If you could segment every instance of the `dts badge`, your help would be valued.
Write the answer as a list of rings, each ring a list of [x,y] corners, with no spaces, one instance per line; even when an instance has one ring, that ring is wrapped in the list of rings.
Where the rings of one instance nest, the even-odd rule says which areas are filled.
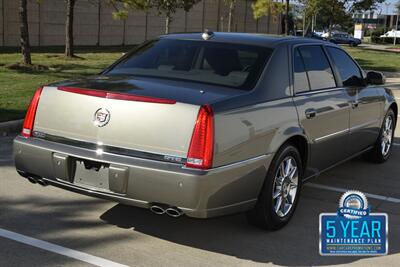
[[[362,193],[358,191],[349,191],[343,194],[339,202],[339,207],[336,213],[324,213],[320,214],[319,227],[320,237],[319,250],[321,255],[356,255],[360,256],[381,255],[386,255],[388,252],[388,216],[384,213],[370,213],[366,196]]]

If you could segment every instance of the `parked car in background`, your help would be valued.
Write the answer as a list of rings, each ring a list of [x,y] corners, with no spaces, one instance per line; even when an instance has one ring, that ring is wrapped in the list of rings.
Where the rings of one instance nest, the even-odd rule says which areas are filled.
[[[332,33],[332,35],[330,39],[329,37],[330,42],[337,44],[347,44],[351,46],[357,46],[361,44],[361,40],[353,37],[350,35],[346,33]]]
[[[305,36],[306,38],[310,38],[320,40],[326,41],[328,39],[324,37],[323,37],[319,34],[315,32],[308,32]]]
[[[384,76],[377,72],[364,72],[354,60],[338,45],[313,39],[233,33],[207,33],[168,34],[140,45],[96,76],[50,84],[37,90],[28,109],[21,134],[14,139],[14,159],[18,173],[33,183],[55,186],[83,194],[109,199],[129,205],[150,209],[154,213],[178,217],[184,214],[196,218],[206,218],[246,211],[249,222],[265,229],[274,230],[281,228],[289,222],[297,206],[303,182],[344,161],[366,152],[371,161],[382,163],[390,157],[398,110],[393,93],[383,87]]]

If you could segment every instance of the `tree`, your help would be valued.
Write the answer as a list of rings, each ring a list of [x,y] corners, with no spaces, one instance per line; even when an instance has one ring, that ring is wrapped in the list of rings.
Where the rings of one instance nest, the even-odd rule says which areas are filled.
[[[289,8],[290,8],[289,6],[290,0],[286,0],[285,13],[285,34],[288,35],[289,33]]]
[[[176,13],[176,9],[182,9],[188,11],[196,4],[201,0],[108,0],[114,6],[115,10],[114,14],[114,18],[121,19],[126,19],[129,13],[129,9],[147,10],[151,8],[155,8],[160,15],[165,15],[165,32],[167,35],[170,31],[170,25],[172,21],[173,14]],[[121,3],[123,7],[118,7],[116,3]]]
[[[161,14],[165,15],[166,19],[165,20],[165,34],[168,34],[170,31],[170,24],[172,21],[172,17],[174,13],[176,13],[177,8],[178,9],[182,9],[187,12],[196,4],[201,0],[149,0],[150,4],[150,7],[156,8],[158,10],[159,14]]]
[[[304,22],[307,25],[311,24],[310,23],[309,19],[316,15],[318,12],[318,16],[316,19],[320,25],[324,28],[328,28],[330,33],[334,27],[338,25],[345,29],[350,27],[354,24],[352,18],[352,14],[356,12],[364,12],[369,10],[373,10],[377,9],[379,3],[386,1],[384,0],[297,0],[302,4],[304,8],[303,13],[305,20],[309,20]],[[307,26],[303,28],[309,28]]]
[[[303,18],[303,37],[308,31],[309,25],[314,23],[314,19],[317,14],[318,13],[320,8],[321,8],[319,2],[320,0],[299,0],[299,3],[302,4],[302,13],[301,11]],[[312,29],[310,30],[313,30],[313,26]]]
[[[114,19],[127,19],[129,14],[129,10],[147,10],[152,7],[151,6],[151,0],[108,0],[108,3],[113,6],[114,10],[113,15]]]
[[[30,48],[29,37],[28,21],[27,8],[27,0],[20,0],[19,13],[20,33],[20,37],[21,51],[23,59],[24,64],[28,65],[32,65],[31,58]]]
[[[66,31],[65,48],[65,56],[68,57],[74,57],[74,44],[73,27],[74,15],[74,11],[76,0],[66,0],[66,22],[65,26]]]
[[[351,10],[349,10],[353,12],[358,11],[364,12],[363,11],[373,10],[377,9],[378,5],[386,1],[384,0],[355,0],[349,1],[349,0],[346,2],[352,2],[351,5]]]
[[[396,3],[395,7],[397,12],[396,12],[397,14],[396,19],[396,23],[394,37],[393,43],[395,47],[396,44],[397,34],[398,29],[398,25],[400,13],[400,0]]]
[[[233,19],[233,15],[236,3],[236,0],[224,0],[226,5],[230,6],[229,7],[228,20],[228,26],[227,31],[230,32],[231,32],[232,25]]]
[[[274,15],[281,14],[284,10],[284,5],[278,2],[276,2],[272,0],[256,0],[256,1],[252,3],[253,17],[257,20],[265,16],[268,16],[267,31],[268,33],[269,31],[270,23],[270,17]]]

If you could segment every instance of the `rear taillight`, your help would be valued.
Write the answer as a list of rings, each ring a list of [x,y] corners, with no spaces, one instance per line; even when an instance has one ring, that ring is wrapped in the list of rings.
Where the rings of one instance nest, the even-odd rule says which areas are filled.
[[[36,112],[38,105],[39,101],[43,88],[38,88],[40,89],[37,89],[31,101],[26,113],[25,119],[23,125],[22,133],[21,134],[25,137],[31,137],[32,135],[33,128]]]
[[[194,129],[188,153],[187,159],[186,166],[191,168],[208,169],[212,167],[212,163],[214,143],[214,122],[213,113],[211,107],[207,105],[200,107],[197,119]]]

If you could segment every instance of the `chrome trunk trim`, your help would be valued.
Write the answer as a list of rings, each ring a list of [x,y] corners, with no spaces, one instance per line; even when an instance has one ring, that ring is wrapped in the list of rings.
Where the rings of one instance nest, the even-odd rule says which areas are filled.
[[[33,137],[44,140],[57,143],[78,147],[95,151],[101,151],[101,153],[107,153],[120,155],[132,157],[148,159],[167,162],[182,164],[186,163],[186,158],[182,158],[178,156],[172,155],[166,155],[130,149],[100,144],[93,143],[85,141],[57,136],[48,134],[42,132],[34,131],[33,133]]]

